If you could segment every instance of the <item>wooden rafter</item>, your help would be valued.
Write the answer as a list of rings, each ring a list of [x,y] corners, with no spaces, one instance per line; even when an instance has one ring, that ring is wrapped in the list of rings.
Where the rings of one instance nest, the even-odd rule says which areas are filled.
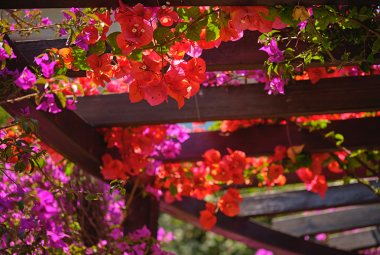
[[[322,255],[320,254],[326,255],[330,254],[335,255],[351,254],[344,251],[338,250],[324,245],[309,241],[289,235],[280,232],[256,222],[238,217],[228,217],[219,211],[216,215],[217,217],[217,224],[210,230],[213,232],[221,235],[227,238],[244,243],[249,246],[255,248],[264,248],[283,255]],[[161,211],[169,214],[176,218],[192,224],[198,227],[202,227],[199,222],[200,211],[205,209],[205,202],[194,198],[184,197],[182,202],[177,201],[171,204],[167,204],[164,202],[159,203]]]
[[[205,60],[207,67],[206,66],[207,71],[218,71],[241,70],[250,70],[263,69],[263,64],[268,58],[268,53],[259,50],[263,45],[257,42],[261,33],[257,31],[245,31],[243,36],[240,40],[233,42],[222,42],[219,47],[207,50],[203,50],[201,57]],[[34,57],[40,55],[45,49],[54,48],[62,48],[67,47],[66,43],[66,39],[56,39],[54,40],[26,41],[17,42],[16,45],[25,56],[30,63],[33,63]],[[289,47],[295,49],[294,55],[301,53],[309,48],[309,44],[299,41],[294,40],[289,43],[289,42],[285,40],[278,43],[280,49],[282,50]],[[357,52],[357,48],[352,46],[334,48],[333,54],[335,58],[340,59],[345,52],[351,52],[353,56]],[[81,77],[86,76],[85,71],[70,71],[70,69],[66,75],[73,77]],[[333,66],[326,60],[323,65],[318,61],[314,61],[307,67]],[[288,31],[284,30],[281,34],[283,37],[287,37]],[[106,52],[110,52],[111,48],[107,45]],[[380,64],[380,60],[376,60],[374,64]],[[184,60],[191,59],[187,55]]]
[[[325,198],[321,198],[318,194],[305,190],[266,194],[256,195],[243,197],[244,201],[240,205],[241,210],[239,216],[244,217],[255,216],[270,215],[311,210],[323,209],[353,205],[358,205],[376,203],[380,203],[380,198],[374,193],[361,184],[358,183],[349,185],[329,187],[325,194]],[[373,180],[370,184],[380,188],[380,184]]]
[[[376,227],[369,230],[365,230],[354,233],[348,234],[344,234],[333,236],[329,238],[328,245],[340,249],[349,251],[356,250],[364,249],[374,247],[380,246],[380,227]],[[365,217],[368,215],[363,215],[360,217]]]
[[[34,0],[29,1],[27,0],[20,0],[16,1],[5,1],[0,8],[7,9],[43,8],[60,8],[83,7],[81,8],[90,7],[119,7],[119,2],[115,0],[104,1],[100,0],[82,0],[78,1],[74,0],[58,1]],[[201,0],[172,0],[168,2],[173,6],[232,6],[230,5],[239,6],[250,6],[254,5],[258,6],[279,5],[298,5],[298,0],[258,0],[254,1],[246,0],[239,0],[235,1],[229,0],[209,0],[205,1]],[[314,1],[310,0],[305,0],[302,4],[306,6],[313,5],[328,5],[326,4],[334,5],[339,4],[343,5],[347,4],[366,5],[379,3],[375,0],[318,0]],[[124,3],[133,6],[138,3],[141,3],[145,6],[157,7],[162,5],[166,5],[168,1],[162,0],[123,0]]]
[[[328,233],[371,226],[380,225],[380,212],[379,210],[380,204],[373,204],[375,205],[361,206],[356,208],[330,212],[314,214],[315,215],[298,216],[274,218],[271,225],[283,231],[299,236],[311,235],[321,233]]]
[[[380,102],[378,98],[380,91],[378,84],[378,76],[359,77],[351,77],[324,79],[315,84],[311,84],[310,81],[298,81],[294,84],[290,84],[285,90],[286,95],[269,96],[264,90],[264,84],[256,84],[233,87],[202,87],[197,95],[199,115],[197,113],[197,104],[194,97],[185,100],[185,104],[179,111],[176,100],[169,98],[169,103],[164,102],[159,105],[152,107],[145,101],[130,103],[129,94],[113,94],[83,97],[78,99],[78,114],[89,123],[97,127],[102,127],[173,123],[230,119],[241,119],[270,118],[319,114],[370,111],[380,111]]]
[[[166,162],[175,162],[196,161],[203,160],[202,156],[204,152],[212,148],[218,150],[223,155],[228,154],[227,148],[244,151],[247,156],[252,156],[273,155],[274,148],[278,145],[290,146],[290,142],[294,145],[306,144],[304,150],[310,152],[317,152],[334,151],[338,150],[335,144],[326,139],[316,131],[311,133],[307,130],[301,130],[293,123],[289,123],[288,129],[291,141],[289,139],[286,125],[262,125],[239,129],[231,133],[223,133],[217,131],[194,133],[190,133],[190,138],[181,145],[181,154],[174,159],[170,159],[160,158]],[[380,148],[380,137],[375,135],[380,127],[380,117],[373,118],[353,119],[332,121],[324,131],[325,132],[334,131],[344,136],[344,146],[352,150],[363,148],[373,149]]]

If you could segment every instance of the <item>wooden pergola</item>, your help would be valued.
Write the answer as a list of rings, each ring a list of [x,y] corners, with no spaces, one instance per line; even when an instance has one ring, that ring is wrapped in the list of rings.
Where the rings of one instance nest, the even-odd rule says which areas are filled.
[[[127,94],[115,94],[79,97],[76,112],[65,109],[56,114],[36,110],[35,100],[28,99],[5,105],[5,110],[14,116],[29,105],[32,117],[39,121],[39,136],[44,142],[89,173],[100,179],[101,156],[108,151],[102,135],[95,130],[100,127],[126,126],[203,121],[283,117],[320,114],[372,111],[380,111],[380,89],[378,76],[366,76],[323,79],[313,85],[308,81],[299,81],[287,88],[286,95],[268,96],[262,83],[228,88],[228,93],[225,87],[201,88],[196,102],[194,98],[187,100],[185,105],[180,111],[175,100],[153,107],[146,102],[130,103]],[[216,214],[218,221],[211,231],[254,248],[264,248],[280,254],[335,254],[354,254],[357,250],[380,246],[380,229],[373,228],[353,234],[329,238],[328,245],[306,240],[304,236],[380,225],[379,197],[358,183],[342,186],[329,187],[324,200],[317,194],[304,190],[244,197],[239,216],[229,218],[220,212]],[[176,159],[161,159],[167,162],[180,162],[202,160],[202,153],[211,148],[224,152],[226,147],[246,152],[247,156],[271,155],[276,144],[288,145],[287,131],[285,125],[253,126],[235,131],[228,136],[223,136],[217,131],[190,134],[190,139],[183,143],[181,153]],[[170,204],[147,197],[133,202],[132,212],[123,226],[126,233],[146,225],[153,233],[157,232],[159,210],[199,227],[199,212],[205,209],[205,202],[185,196],[182,201]],[[207,71],[261,69],[268,53],[257,50],[262,46],[256,42],[260,33],[247,31],[241,41],[222,43],[219,48],[204,51],[202,58],[207,62]],[[334,130],[345,137],[344,145],[350,149],[380,149],[380,138],[377,134],[380,127],[380,117],[332,121],[326,131]],[[16,60],[8,61],[7,68],[22,70],[33,62],[33,58],[48,48],[64,48],[66,39],[14,42],[7,40],[17,56]],[[0,8],[59,8],[82,7],[118,7],[118,1],[84,0],[49,1],[41,0],[20,0],[4,2]],[[336,151],[336,146],[319,135],[300,129],[291,123],[288,128],[294,144],[306,144],[305,150],[311,152]],[[169,2],[173,5],[248,5],[297,4],[297,0],[234,1],[228,0],[216,1],[177,0]],[[271,227],[252,220],[253,217],[338,207],[359,206],[351,209],[307,216],[277,218]],[[374,4],[376,0],[305,0],[302,4]],[[141,2],[146,6],[157,6],[157,0],[125,1],[129,6]],[[322,169],[327,180],[339,180],[344,176]],[[287,184],[302,183],[297,174],[286,174]],[[358,167],[355,174],[360,177],[366,176],[366,170]],[[86,76],[82,72],[69,72],[68,77]],[[309,45],[299,44],[296,51],[301,51]],[[314,62],[310,67],[319,67],[320,63]],[[257,186],[259,181],[253,180],[252,186]],[[371,185],[379,186],[374,180]],[[334,54],[343,55],[337,50]]]

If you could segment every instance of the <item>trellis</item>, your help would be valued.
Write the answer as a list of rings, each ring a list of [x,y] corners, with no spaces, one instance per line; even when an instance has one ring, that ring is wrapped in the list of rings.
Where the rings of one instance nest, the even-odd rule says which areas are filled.
[[[225,87],[201,89],[197,99],[191,98],[180,111],[175,100],[153,107],[146,102],[130,103],[127,94],[116,94],[78,98],[77,112],[63,109],[61,113],[54,115],[50,113],[35,110],[36,106],[32,98],[7,104],[3,107],[14,116],[29,105],[32,117],[39,121],[40,129],[39,135],[44,142],[97,178],[102,179],[100,172],[101,157],[107,150],[102,136],[96,131],[96,127],[105,127],[172,123],[213,120],[285,117],[303,115],[371,111],[380,111],[378,76],[324,79],[311,86],[310,81],[299,81],[287,89],[285,96],[268,96],[263,89],[263,83],[229,88],[227,93]],[[220,212],[216,214],[218,221],[212,231],[255,248],[262,247],[283,254],[351,254],[356,250],[380,245],[378,229],[372,229],[354,234],[334,237],[330,239],[327,245],[305,240],[303,236],[313,234],[380,225],[380,219],[378,211],[380,199],[359,183],[350,185],[330,187],[326,193],[326,198],[322,199],[316,194],[304,190],[245,197],[240,214],[235,217],[228,217]],[[288,132],[294,144],[306,143],[305,150],[312,152],[337,150],[335,146],[318,134],[301,131],[293,124],[284,125],[256,126],[239,130],[224,137],[217,131],[191,134],[190,139],[183,144],[181,154],[176,159],[165,162],[179,162],[201,160],[206,149],[214,148],[224,153],[226,148],[245,151],[248,156],[270,155],[277,144],[288,145]],[[205,208],[205,202],[186,197],[181,201],[170,204],[147,197],[136,200],[132,203],[132,211],[124,225],[125,234],[146,224],[155,234],[159,210],[200,227],[199,212]],[[267,57],[266,53],[258,50],[260,45],[256,43],[259,32],[246,32],[242,39],[233,43],[222,43],[218,49],[205,50],[202,56],[206,61],[208,71],[259,69]],[[376,149],[380,147],[380,138],[376,135],[380,126],[380,117],[332,121],[327,130],[334,130],[344,135],[346,148],[353,149],[363,148]],[[21,70],[46,48],[65,48],[65,40],[51,40],[13,43],[7,38],[18,58],[7,63],[7,68]],[[57,8],[80,7],[99,7],[104,5],[104,1],[44,1],[40,0],[30,1],[7,1],[1,8]],[[250,219],[250,217],[281,214],[349,205],[365,205],[353,209],[310,216],[277,219],[270,228]],[[171,5],[252,5],[250,1],[183,1],[171,1]],[[345,4],[344,0],[303,1],[303,4]],[[253,5],[288,4],[296,4],[298,1],[256,1]],[[341,179],[344,174],[336,174],[324,169],[327,181]],[[296,173],[286,174],[288,184],[301,182]],[[142,1],[145,6],[157,6],[157,0]],[[358,176],[366,176],[366,170],[360,168],[355,171]],[[377,1],[349,1],[353,4],[367,4]],[[107,2],[108,7],[118,7],[117,0]],[[85,76],[80,72],[69,72],[70,77]],[[309,46],[299,43],[298,52]],[[257,180],[252,180],[251,186],[257,186]],[[312,63],[311,67],[322,66],[318,63]],[[140,1],[128,1],[131,6]],[[294,41],[288,47],[295,47]],[[369,214],[373,217],[359,217]]]

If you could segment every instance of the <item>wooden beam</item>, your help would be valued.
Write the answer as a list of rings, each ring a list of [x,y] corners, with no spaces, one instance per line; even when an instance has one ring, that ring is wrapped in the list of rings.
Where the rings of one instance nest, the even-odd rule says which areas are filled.
[[[159,158],[166,162],[177,162],[196,161],[203,160],[202,156],[204,152],[212,148],[220,151],[222,155],[228,155],[227,148],[244,151],[247,156],[252,156],[273,155],[274,148],[278,145],[290,146],[287,134],[287,129],[286,125],[261,125],[240,129],[228,134],[217,131],[194,133],[190,133],[190,138],[181,145],[181,154],[174,159]],[[332,121],[328,126],[324,132],[334,131],[344,136],[344,146],[352,150],[363,148],[373,149],[380,148],[380,137],[376,135],[380,126],[380,117],[343,120]],[[316,152],[337,151],[336,145],[323,137],[316,132],[311,133],[307,130],[299,130],[299,127],[293,123],[289,123],[289,133],[291,138],[292,144],[305,144],[304,150],[310,152]]]
[[[302,238],[298,238],[275,230],[258,222],[253,221],[237,217],[228,217],[219,211],[216,215],[217,217],[217,224],[210,230],[213,232],[235,241],[241,242],[253,248],[262,248],[270,250],[277,254],[288,255],[302,255],[306,254],[311,255],[331,254],[335,255],[344,254],[352,254],[320,244],[311,241],[307,241]],[[187,197],[183,197],[183,201],[178,201],[171,204],[167,204],[161,200],[160,206],[160,210],[165,213],[167,213],[174,217],[194,225],[197,227],[202,228],[199,222],[200,211],[205,209],[205,202],[194,198]]]
[[[335,207],[339,207],[353,205],[359,205],[375,203],[380,203],[380,198],[374,193],[361,184],[357,183],[348,185],[329,187],[325,194],[325,198],[321,198],[318,194],[305,190],[256,195],[243,197],[243,201],[240,205],[241,210],[239,214],[240,217],[271,215],[280,214],[310,210],[325,209]],[[380,188],[380,184],[373,180],[370,184]]]
[[[74,112],[65,108],[59,114],[54,114],[40,110],[36,110],[36,105],[33,98],[3,105],[2,106],[11,116],[16,116],[20,114],[22,109],[29,107],[31,116],[39,122],[39,138],[48,145],[68,159],[78,165],[86,171],[99,179],[103,179],[100,173],[101,157],[105,153],[106,145],[103,140],[103,136],[88,124],[83,121],[83,119]],[[15,60],[7,61],[7,66],[11,71],[17,68],[20,72],[29,64],[10,39],[6,35],[5,39],[13,49],[17,57]],[[35,91],[30,92],[34,93]]]
[[[202,87],[197,95],[200,119],[197,114],[197,105],[194,97],[186,101],[184,106],[179,110],[175,99],[169,98],[169,103],[165,103],[152,107],[145,101],[130,103],[129,94],[116,94],[89,96],[78,99],[77,113],[90,124],[96,127],[103,127],[171,123],[232,119],[274,118],[279,117],[351,112],[374,111],[380,110],[380,101],[377,97],[380,93],[380,86],[378,86],[378,76],[360,76],[358,77],[351,77],[324,79],[315,84],[311,84],[310,81],[298,81],[294,84],[290,84],[285,90],[286,95],[269,96],[264,90],[264,84],[243,85],[235,87]]]
[[[375,205],[363,206],[357,208],[331,212],[319,213],[314,215],[300,216],[294,216],[275,218],[272,221],[272,226],[291,234],[298,236],[312,235],[320,233],[328,233],[346,230],[380,225],[380,204],[373,204]]]
[[[58,1],[34,0],[19,0],[17,1],[7,1],[1,4],[1,9],[14,9],[37,8],[63,8],[80,7],[84,8],[89,7],[111,7],[115,8],[120,6],[118,0],[110,0],[106,2],[101,0],[82,0],[78,1],[74,0]],[[253,1],[247,0],[236,0],[238,1],[226,0],[171,0],[170,2],[172,6],[232,6],[230,5],[239,6],[249,6],[288,5],[297,5],[299,1],[295,0],[257,0]],[[363,5],[378,4],[377,0],[305,0],[303,5],[307,6],[314,5],[347,5],[345,4]],[[154,0],[123,0],[124,3],[133,6],[138,3],[142,3],[145,6],[157,7],[158,6],[165,5],[167,1],[161,0],[158,1]]]
[[[349,234],[345,234],[333,237],[333,236],[329,238],[328,245],[332,247],[336,247],[336,248],[349,251],[358,250],[374,247],[380,246],[380,227],[376,227],[371,229]],[[369,215],[362,215],[362,217],[366,217]]]
[[[207,67],[207,71],[251,70],[263,69],[263,64],[268,58],[268,53],[259,50],[263,45],[257,42],[261,33],[257,31],[246,31],[244,31],[244,35],[240,40],[233,42],[222,42],[219,47],[208,50],[203,50],[201,57],[205,60]],[[57,39],[53,40],[29,41],[21,41],[16,43],[17,46],[31,64],[33,63],[34,57],[42,53],[45,49],[54,48],[62,48],[66,47],[66,39]],[[301,41],[292,40],[289,44],[286,40],[278,43],[279,49],[283,50],[287,48],[291,48],[295,49],[294,55],[296,55],[303,52],[309,48],[309,44]],[[342,47],[334,49],[333,54],[338,60],[346,52],[351,52],[353,56],[358,50],[356,46],[349,45],[346,47]],[[77,72],[68,70],[67,76],[76,77],[86,76],[85,71],[79,71]],[[318,61],[314,61],[307,67],[334,66],[327,61],[323,65]],[[289,29],[285,29],[280,34],[286,38],[290,31]],[[111,52],[111,48],[107,45],[106,52]],[[376,59],[375,64],[380,64],[380,60]]]

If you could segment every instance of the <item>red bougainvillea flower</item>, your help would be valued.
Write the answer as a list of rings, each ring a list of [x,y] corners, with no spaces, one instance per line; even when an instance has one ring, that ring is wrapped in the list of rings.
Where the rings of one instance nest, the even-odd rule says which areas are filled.
[[[218,48],[222,40],[220,37],[217,39],[216,40],[207,42],[206,39],[206,30],[204,29],[203,28],[200,34],[201,40],[197,42],[198,46],[203,49],[211,49],[215,47]]]
[[[240,206],[238,202],[242,202],[243,200],[240,195],[240,193],[237,189],[231,188],[227,191],[227,193],[222,196],[218,202],[218,205],[221,211],[226,215],[232,217],[237,215],[240,211]]]
[[[102,156],[103,165],[103,169],[101,171],[101,175],[102,173],[104,179],[109,180],[113,180],[119,178],[123,180],[126,180],[125,169],[126,168],[120,160],[113,160],[111,155],[110,154],[106,154]]]
[[[272,29],[273,22],[266,20],[258,13],[263,12],[266,16],[270,13],[267,7],[257,6],[249,6],[247,7],[240,7],[236,12],[232,13],[234,23],[236,30],[241,31],[248,29],[252,31],[258,30],[263,33],[269,33]]]
[[[276,179],[281,175],[284,173],[284,167],[281,165],[280,165],[273,164],[269,166],[269,171],[268,175],[271,180],[275,180]]]
[[[319,194],[323,199],[325,196],[325,192],[327,191],[328,187],[327,183],[325,179],[325,176],[321,175],[317,175],[313,180],[308,188],[308,190]]]
[[[140,45],[141,46],[147,45],[148,44],[152,41],[153,37],[153,27],[147,24],[142,20],[138,18],[133,18],[129,24],[125,26],[122,27],[122,31],[124,35],[125,39]]]
[[[106,12],[102,13],[96,12],[95,14],[102,22],[103,29],[101,38],[99,39],[102,40],[104,40],[103,41],[107,39],[106,34],[109,32],[109,28],[113,22],[111,19],[110,14],[107,10]]]
[[[153,60],[151,55],[147,56],[144,55],[142,58],[142,62],[139,62],[133,63],[132,68],[130,71],[131,76],[135,79],[138,80],[153,81],[151,80],[157,79],[157,78],[156,74],[161,70],[162,66],[162,61],[158,62],[154,60]]]
[[[328,169],[332,172],[336,173],[340,173],[343,172],[343,169],[340,169],[340,166],[338,162],[333,160],[332,159],[328,166]]]
[[[281,145],[277,145],[274,150],[274,156],[272,158],[272,162],[276,162],[281,160],[286,157],[286,147]]]
[[[296,156],[301,153],[305,145],[304,143],[303,145],[299,145],[290,147],[287,149],[287,156],[291,159],[293,163],[296,163]]]
[[[133,18],[136,18],[148,20],[152,17],[153,13],[151,8],[144,8],[144,6],[140,3],[134,6],[135,7],[130,7],[126,5],[120,0],[119,0],[120,8],[118,8],[115,12],[115,21],[121,24],[126,24],[130,23]]]
[[[160,7],[160,8],[157,12],[157,16],[160,22],[163,26],[170,26],[174,23],[172,22],[177,22],[179,19],[178,14],[172,10],[174,9],[170,7],[168,7],[164,5],[165,6]]]
[[[322,173],[322,167],[323,161],[324,161],[330,157],[329,153],[314,153],[316,154],[312,154],[312,160],[313,158],[312,164],[309,168],[309,169],[314,175],[318,175]]]
[[[214,216],[215,212],[216,205],[208,202],[206,202],[206,210],[201,211],[200,214],[200,222],[203,227],[207,230],[209,231],[215,225],[217,221],[217,219],[215,215]]]
[[[64,61],[65,66],[69,69],[73,68],[72,67],[72,64],[70,64],[76,60],[72,57],[71,48],[63,48],[59,50],[58,49],[58,54],[61,56]]]
[[[104,54],[98,58],[98,56],[94,54],[88,57],[87,61],[90,67],[93,71],[87,71],[87,77],[92,79],[93,82],[104,87],[105,85],[104,81],[109,82],[110,82],[110,76],[112,77],[111,73],[112,69],[111,63],[113,58],[112,54],[106,53],[108,54]]]
[[[99,39],[99,32],[97,28],[93,26],[87,26],[83,29],[82,34],[85,38],[86,38],[86,43],[89,44],[95,44]],[[86,36],[83,35],[88,35]]]
[[[140,86],[145,92],[145,97],[149,104],[153,106],[160,104],[164,101],[166,100],[167,102],[167,97],[169,90],[168,86],[166,84],[163,80],[154,80],[152,81],[145,84],[147,85]]]
[[[239,32],[235,29],[230,26],[228,26],[220,29],[220,37],[222,41],[226,42],[230,40],[231,38],[234,39],[238,39],[239,37]]]

